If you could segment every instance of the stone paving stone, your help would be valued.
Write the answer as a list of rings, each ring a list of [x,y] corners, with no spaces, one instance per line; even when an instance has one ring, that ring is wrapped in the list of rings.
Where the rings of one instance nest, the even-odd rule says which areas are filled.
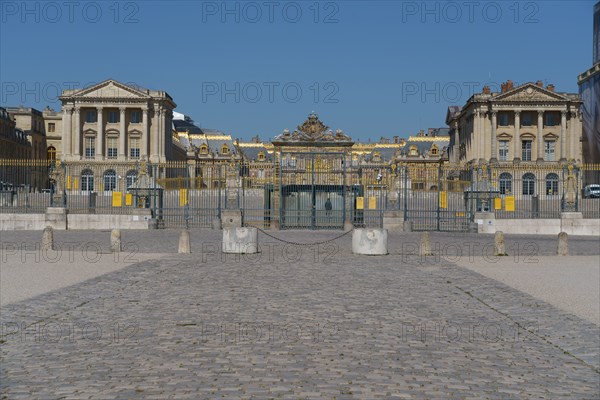
[[[280,252],[256,262],[200,252],[202,244],[219,240],[216,232],[191,232],[193,254],[175,254],[167,259],[146,261],[62,290],[2,308],[0,319],[2,326],[19,321],[29,333],[4,336],[0,345],[0,398],[43,398],[47,393],[68,398],[197,398],[290,398],[435,398],[521,398],[574,399],[599,398],[600,387],[598,327],[506,286],[443,260],[433,262],[401,254],[402,241],[418,239],[418,235],[392,235],[389,257],[360,257],[351,254],[349,241],[339,240],[333,259],[322,247],[318,256],[304,248],[298,261]],[[147,248],[165,248],[171,239],[162,232],[123,233],[123,242],[136,237]],[[332,236],[331,232],[277,232],[279,236],[307,244]],[[433,249],[437,241],[484,239],[493,244],[493,237],[433,235]],[[74,330],[54,340],[43,332],[50,325]],[[555,250],[555,244],[541,240],[540,251]],[[573,250],[588,252],[589,241],[580,247],[572,237]],[[81,232],[81,240],[92,240],[98,233]],[[70,238],[56,231],[56,243]],[[516,240],[507,235],[507,249]],[[174,254],[177,247],[177,234],[172,240]],[[532,334],[523,330],[532,325]]]

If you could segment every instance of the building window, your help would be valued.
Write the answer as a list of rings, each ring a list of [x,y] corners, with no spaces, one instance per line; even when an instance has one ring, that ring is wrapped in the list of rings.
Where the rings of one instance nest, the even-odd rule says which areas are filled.
[[[96,143],[95,137],[85,137],[85,157],[89,159],[94,158],[95,156],[95,141]]]
[[[117,110],[110,110],[108,113],[108,122],[111,123],[119,123],[120,121],[120,112]]]
[[[544,154],[544,160],[547,161],[555,161],[555,143],[557,143],[553,140],[548,140],[544,142],[545,153]]]
[[[208,146],[206,144],[202,144],[200,148],[200,153],[205,155],[208,154]]]
[[[532,121],[533,121],[531,113],[522,113],[521,118],[521,126],[532,126]]]
[[[433,145],[435,146],[432,146],[430,153],[432,155],[438,155],[438,150],[437,146]]]
[[[48,126],[48,132],[51,133],[55,132],[55,123],[49,123]]]
[[[528,173],[524,174],[522,179],[523,187],[522,194],[525,195],[534,195],[535,193],[535,176],[531,173]]]
[[[265,160],[265,156],[264,152],[260,151],[262,152],[259,152],[258,157],[258,161],[263,161]]]
[[[109,137],[108,139],[107,137],[107,157],[110,159],[115,159],[117,158],[118,150],[118,138],[113,137]]]
[[[139,159],[140,157],[140,139],[136,137],[131,137],[129,141],[130,157],[131,158],[135,159]]]
[[[53,161],[57,160],[56,159],[56,148],[53,146],[51,146],[47,148],[47,159]]]
[[[127,188],[130,188],[137,180],[137,171],[133,170],[131,170],[127,172],[126,177],[126,184]]]
[[[523,140],[522,143],[522,160],[525,161],[531,161],[532,151],[532,141],[530,140]]]
[[[409,154],[411,156],[417,156],[418,154],[416,146],[415,147],[414,145],[410,147]]]
[[[558,124],[558,116],[556,113],[552,112],[546,112],[544,115],[544,125],[547,126],[557,126]]]
[[[507,126],[509,125],[508,120],[508,113],[504,112],[500,112],[499,114],[498,112],[498,126]]]
[[[82,171],[81,176],[81,190],[84,191],[94,191],[94,175],[92,171],[88,169]]]
[[[85,121],[87,123],[93,123],[97,122],[97,111],[95,110],[90,110],[86,112],[86,116]]]
[[[509,148],[509,141],[507,140],[500,140],[499,143],[499,160],[503,161],[507,161],[508,160]]]
[[[104,190],[107,191],[114,191],[116,188],[116,172],[113,170],[106,170],[104,174]]]
[[[228,154],[229,154],[229,149],[227,145],[228,144],[223,144],[222,148],[221,149],[221,154],[225,155]]]
[[[546,176],[546,194],[549,195],[557,195],[558,193],[558,175],[555,173],[551,173]]]
[[[139,111],[132,111],[131,114],[131,123],[141,123],[141,112]]]
[[[504,173],[500,174],[499,179],[499,188],[500,194],[506,195],[510,195],[512,192],[512,175],[509,173]]]

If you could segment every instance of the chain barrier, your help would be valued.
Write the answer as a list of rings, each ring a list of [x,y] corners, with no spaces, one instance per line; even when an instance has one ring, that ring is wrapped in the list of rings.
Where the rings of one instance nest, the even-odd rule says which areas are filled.
[[[299,246],[311,246],[324,244],[332,242],[345,236],[354,231],[354,228],[334,238],[329,239],[324,241],[312,243],[301,243],[289,241],[276,237],[263,230],[264,229],[257,228],[257,230],[269,237],[273,238],[274,239],[283,243]]]

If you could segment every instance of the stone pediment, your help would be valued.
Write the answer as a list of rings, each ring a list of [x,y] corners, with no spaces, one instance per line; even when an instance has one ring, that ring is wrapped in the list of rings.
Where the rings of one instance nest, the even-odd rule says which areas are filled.
[[[80,91],[73,94],[73,97],[96,98],[118,98],[141,99],[146,99],[151,97],[142,91],[113,80],[108,80],[91,87],[83,89]]]
[[[492,102],[562,102],[569,101],[569,98],[557,93],[548,90],[531,83],[517,87],[514,89],[499,95],[493,98]]]

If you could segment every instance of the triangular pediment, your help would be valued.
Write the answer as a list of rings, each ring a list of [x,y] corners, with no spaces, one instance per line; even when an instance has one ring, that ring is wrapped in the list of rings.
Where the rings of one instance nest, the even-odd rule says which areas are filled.
[[[145,99],[150,97],[148,94],[135,88],[129,86],[113,80],[108,80],[98,84],[81,90],[72,94],[73,97],[98,98],[120,98]]]
[[[569,98],[557,93],[538,86],[532,83],[528,83],[494,97],[492,101],[497,102],[562,102],[569,101]]]

